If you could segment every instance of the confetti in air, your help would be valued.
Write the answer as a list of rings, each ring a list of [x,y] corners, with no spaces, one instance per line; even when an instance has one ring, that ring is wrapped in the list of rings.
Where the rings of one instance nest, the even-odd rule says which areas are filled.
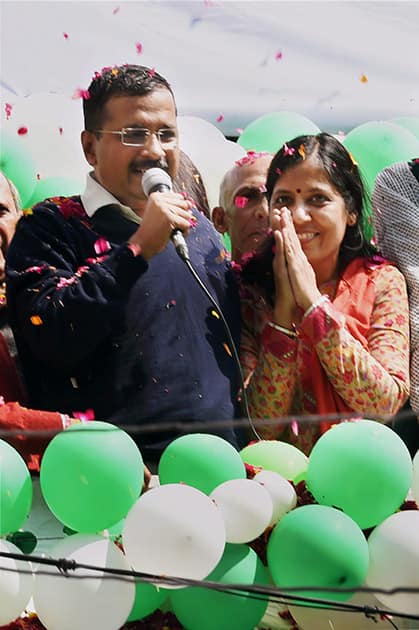
[[[368,79],[366,75],[364,74],[362,74],[360,78],[360,82],[363,83],[367,83],[368,81]]]
[[[65,40],[66,38],[66,41],[69,37],[68,33],[64,32],[63,31],[63,36]]]
[[[19,127],[17,131],[18,135],[26,135],[28,132],[28,128],[24,126],[20,127]]]
[[[283,54],[281,50],[280,50],[276,52],[275,56],[275,60],[277,60],[277,61],[282,59],[283,58]]]
[[[6,119],[7,121],[10,117],[12,112],[12,105],[9,103],[5,103],[5,109]]]
[[[141,54],[143,50],[143,46],[142,43],[138,42],[135,44],[136,48],[137,54]]]
[[[224,120],[224,116],[221,114],[217,117],[216,122],[218,123],[222,122]]]

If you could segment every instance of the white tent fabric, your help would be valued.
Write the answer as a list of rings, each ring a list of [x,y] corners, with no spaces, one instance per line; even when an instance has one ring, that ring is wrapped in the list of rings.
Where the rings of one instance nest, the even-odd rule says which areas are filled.
[[[419,66],[416,53],[419,28],[419,3],[414,1],[344,2],[296,1],[267,1],[239,2],[208,0],[107,2],[1,1],[1,52],[0,75],[3,103],[15,97],[42,92],[54,92],[70,98],[77,88],[87,88],[93,73],[104,66],[125,63],[140,63],[156,68],[173,84],[180,114],[199,116],[214,124],[227,135],[237,135],[237,130],[264,113],[284,110],[300,112],[326,131],[348,130],[362,122],[406,115],[417,116],[419,111]]]

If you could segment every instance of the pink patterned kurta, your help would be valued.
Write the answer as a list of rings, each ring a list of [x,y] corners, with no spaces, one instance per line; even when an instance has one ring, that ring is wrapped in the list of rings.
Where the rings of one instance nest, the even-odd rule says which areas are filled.
[[[324,372],[335,391],[356,415],[371,418],[378,416],[395,414],[409,397],[409,317],[406,285],[403,275],[391,264],[371,267],[370,275],[375,287],[375,300],[366,336],[368,347],[364,347],[345,327],[345,316],[337,310],[329,299],[322,300],[300,323],[297,338],[292,338],[266,324],[272,319],[272,309],[255,289],[246,287],[242,299],[242,317],[243,321],[241,357],[245,378],[250,379],[247,388],[249,407],[252,419],[277,418],[284,416],[318,414],[317,402],[304,369],[304,361],[314,348]],[[308,454],[320,434],[319,423],[294,423],[285,426],[278,423],[259,428],[258,433],[265,439],[278,439],[290,442]]]

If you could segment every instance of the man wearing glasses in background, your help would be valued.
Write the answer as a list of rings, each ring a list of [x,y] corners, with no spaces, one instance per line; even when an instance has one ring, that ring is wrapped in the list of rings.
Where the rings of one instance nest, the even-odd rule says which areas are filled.
[[[187,192],[151,192],[147,198],[142,185],[143,173],[154,166],[164,170],[173,179],[177,175],[180,157],[174,96],[168,82],[155,71],[141,66],[127,65],[96,72],[83,101],[85,127],[81,139],[86,158],[92,169],[82,196],[53,198],[39,204],[21,220],[8,255],[8,296],[11,319],[32,405],[42,409],[59,409],[67,413],[82,412],[98,420],[108,420],[120,425],[153,425],[154,431],[134,435],[146,462],[154,466],[166,444],[180,433],[163,426],[178,421],[200,423],[198,431],[219,434],[237,446],[231,420],[239,415],[237,396],[239,381],[227,334],[217,312],[176,251],[170,237],[176,228],[186,236],[191,264],[220,307],[232,331],[233,338],[238,342],[240,314],[236,287],[219,238],[210,221],[197,211]]]

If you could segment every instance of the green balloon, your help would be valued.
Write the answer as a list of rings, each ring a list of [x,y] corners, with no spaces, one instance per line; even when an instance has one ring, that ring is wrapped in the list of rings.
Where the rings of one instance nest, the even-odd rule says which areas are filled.
[[[252,630],[260,622],[266,611],[268,600],[260,596],[256,597],[243,590],[239,594],[217,591],[211,588],[197,587],[190,587],[173,591],[171,598],[172,606],[178,620],[189,630]],[[248,545],[238,544],[227,544],[222,559],[206,580],[227,584],[262,585],[270,584],[268,572],[255,552]]]
[[[144,464],[140,453],[135,443],[129,435],[114,425],[104,422],[95,422],[73,425],[53,438],[46,450],[41,463],[40,482],[42,493],[49,508],[56,518],[73,530],[83,533],[97,533],[114,525],[124,518],[140,495],[144,478]]]
[[[171,442],[166,448],[161,456],[158,469],[160,484],[182,483],[192,486],[209,495],[217,486],[228,480],[246,477],[246,471],[240,455],[232,445],[221,437],[209,434],[196,433],[182,436]]]
[[[365,123],[351,130],[343,140],[343,144],[357,162],[367,190],[368,197],[372,192],[376,176],[382,169],[395,163],[412,159],[419,155],[419,139],[412,133],[399,125],[389,122],[379,121]],[[371,207],[369,199],[366,200],[364,211],[363,231],[367,241],[373,237],[373,229],[371,217]]]
[[[136,621],[144,618],[159,608],[168,597],[168,591],[162,588],[158,588],[152,584],[144,582],[137,582],[135,586],[135,597],[133,606],[129,616],[126,622]]]
[[[310,120],[304,116],[294,112],[283,111],[266,114],[251,122],[244,130],[236,142],[247,150],[260,151],[266,151],[272,153],[276,153],[281,147],[285,143],[300,135],[308,135],[320,133],[320,129]]]
[[[3,536],[19,530],[28,516],[31,508],[33,492],[32,483],[29,471],[23,459],[17,451],[5,441],[0,440],[0,535]]]
[[[231,253],[232,249],[231,244],[231,239],[229,234],[228,233],[224,233],[222,236],[222,239],[224,246],[229,253]]]
[[[32,207],[37,203],[51,197],[60,196],[70,196],[80,194],[84,188],[83,182],[60,177],[52,177],[38,180],[31,196],[25,205],[28,207]]]
[[[339,508],[353,519],[363,529],[376,526],[397,510],[405,499],[413,478],[413,464],[408,450],[401,438],[391,428],[371,420],[348,421],[337,425],[324,434],[313,447],[310,457],[307,473],[307,486],[318,503]]]
[[[247,446],[241,450],[240,454],[243,461],[253,466],[260,467],[265,470],[277,472],[285,478],[294,482],[298,482],[304,477],[308,464],[308,459],[304,453],[294,446],[285,442],[270,440],[262,440]]]
[[[419,117],[409,116],[403,116],[405,117],[392,118],[389,122],[399,125],[406,129],[415,135],[416,138],[419,139]]]
[[[362,531],[352,519],[338,510],[329,507],[317,505],[308,505],[295,509],[284,516],[274,528],[268,543],[267,552],[268,566],[274,582],[279,588],[294,587],[316,587],[326,589],[319,592],[301,589],[288,594],[319,599],[343,601],[351,597],[354,592],[340,593],[327,592],[327,588],[358,588],[363,584],[368,572],[369,562],[368,544]]]
[[[12,135],[6,132],[2,131],[0,135],[0,170],[11,180],[18,190],[22,205],[25,206],[33,193],[36,183],[36,169],[34,161],[32,157],[25,147],[25,140],[23,136],[16,135]]]

